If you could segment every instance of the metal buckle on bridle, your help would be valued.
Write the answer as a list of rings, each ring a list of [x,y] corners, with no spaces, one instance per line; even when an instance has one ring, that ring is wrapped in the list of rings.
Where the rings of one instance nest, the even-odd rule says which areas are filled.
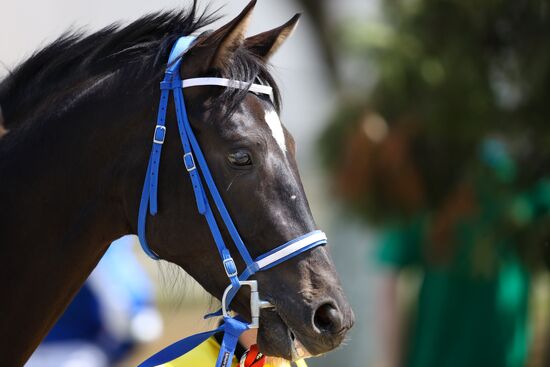
[[[163,144],[166,136],[166,127],[161,125],[156,125],[154,133],[153,142],[157,144]]]
[[[259,326],[260,309],[268,308],[272,308],[275,306],[267,301],[260,300],[259,295],[258,289],[258,285],[256,280],[248,280],[246,281],[240,281],[240,286],[246,286],[250,287],[250,303],[251,323],[249,324],[249,328],[258,328]],[[234,286],[230,285],[225,289],[222,299],[222,312],[224,317],[231,317],[228,310],[226,303],[227,296],[232,288]]]
[[[188,172],[190,172],[196,169],[196,166],[193,155],[191,152],[187,152],[189,153],[185,153],[183,157],[185,167]]]

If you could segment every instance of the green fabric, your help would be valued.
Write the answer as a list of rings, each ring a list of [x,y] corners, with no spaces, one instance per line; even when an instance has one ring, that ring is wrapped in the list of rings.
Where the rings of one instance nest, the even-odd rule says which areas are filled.
[[[412,265],[420,266],[424,274],[415,315],[409,335],[408,349],[404,365],[410,367],[519,367],[525,365],[528,349],[527,310],[528,306],[529,282],[528,274],[505,240],[491,236],[490,226],[494,225],[496,218],[493,214],[503,208],[493,203],[484,203],[485,210],[479,215],[458,225],[454,235],[451,260],[443,264],[427,260],[430,246],[427,236],[430,220],[428,215],[420,216],[411,223],[387,229],[383,235],[377,258],[384,264],[398,269]]]

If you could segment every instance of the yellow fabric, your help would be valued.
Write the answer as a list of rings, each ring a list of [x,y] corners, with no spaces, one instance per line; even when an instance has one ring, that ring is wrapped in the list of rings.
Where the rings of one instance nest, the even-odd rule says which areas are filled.
[[[172,361],[162,365],[162,367],[214,367],[216,363],[218,354],[220,349],[220,346],[216,340],[212,336],[195,348],[187,353]],[[236,367],[239,363],[234,356],[231,366]]]
[[[205,341],[194,349],[172,361],[159,366],[160,367],[214,367],[215,365],[220,348],[219,344],[214,337],[211,337]],[[297,367],[307,367],[307,366],[304,360],[296,361],[295,363]],[[289,363],[276,366],[266,363],[264,367],[290,367]],[[238,363],[237,359],[234,356],[231,367],[237,367]]]

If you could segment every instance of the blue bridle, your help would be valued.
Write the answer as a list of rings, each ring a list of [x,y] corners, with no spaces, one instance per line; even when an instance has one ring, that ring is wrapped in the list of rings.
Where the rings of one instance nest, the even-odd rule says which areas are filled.
[[[258,328],[260,307],[272,307],[268,302],[260,301],[257,282],[248,278],[258,271],[265,270],[315,247],[327,243],[326,235],[320,230],[313,231],[296,238],[254,259],[252,258],[240,236],[223,202],[188,119],[182,88],[210,85],[242,89],[272,96],[272,89],[268,86],[220,78],[195,78],[182,80],[179,73],[183,56],[193,44],[195,37],[187,36],[177,40],[171,51],[165,76],[160,85],[161,93],[157,121],[153,138],[153,146],[148,165],[140,204],[138,220],[138,234],[143,251],[153,259],[158,260],[158,256],[148,245],[146,238],[146,230],[147,208],[152,216],[158,212],[157,197],[159,168],[162,148],[166,135],[166,114],[170,91],[173,93],[179,133],[184,152],[183,162],[190,177],[199,213],[205,217],[222,260],[222,264],[230,282],[222,298],[222,310],[211,315],[223,315],[224,323],[217,329],[204,333],[194,335],[173,344],[142,363],[139,367],[151,367],[168,362],[186,353],[217,332],[225,332],[216,367],[225,367],[231,364],[237,340],[241,333],[250,328]],[[252,320],[250,324],[237,317],[231,317],[228,313],[229,304],[241,286],[249,286],[251,290],[251,316]],[[240,275],[233,259],[225,244],[208,199],[203,181],[222,220],[229,234],[245,263],[246,267]]]

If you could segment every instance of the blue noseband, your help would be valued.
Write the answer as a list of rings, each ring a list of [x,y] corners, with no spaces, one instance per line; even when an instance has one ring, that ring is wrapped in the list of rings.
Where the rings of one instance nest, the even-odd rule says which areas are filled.
[[[161,93],[156,127],[154,133],[152,150],[149,161],[140,203],[138,222],[138,234],[143,251],[155,260],[159,259],[158,255],[149,247],[146,238],[146,222],[148,208],[151,215],[155,215],[158,211],[157,196],[159,168],[162,148],[166,135],[166,113],[170,91],[173,93],[179,133],[184,152],[183,163],[190,177],[196,201],[198,212],[205,217],[218,250],[226,273],[230,282],[222,299],[222,311],[212,315],[224,314],[224,322],[220,327],[207,333],[197,334],[173,344],[142,363],[139,367],[151,367],[168,362],[186,353],[215,333],[224,330],[224,337],[216,367],[225,367],[231,363],[235,347],[240,334],[250,328],[257,328],[259,323],[259,308],[270,307],[269,303],[259,300],[258,286],[255,280],[247,281],[250,276],[259,271],[268,269],[314,247],[326,244],[327,239],[324,233],[318,230],[305,234],[277,247],[265,254],[253,259],[241,238],[224,204],[188,119],[182,88],[205,85],[211,85],[243,89],[272,96],[272,92],[269,86],[219,78],[195,78],[182,80],[179,73],[183,56],[192,45],[196,37],[188,36],[181,38],[176,42],[171,51],[165,76],[161,84]],[[251,311],[252,323],[248,324],[243,319],[230,317],[227,312],[231,301],[242,285],[251,287]],[[240,275],[233,259],[224,242],[206,193],[207,189],[227,231],[245,263],[246,267]]]

